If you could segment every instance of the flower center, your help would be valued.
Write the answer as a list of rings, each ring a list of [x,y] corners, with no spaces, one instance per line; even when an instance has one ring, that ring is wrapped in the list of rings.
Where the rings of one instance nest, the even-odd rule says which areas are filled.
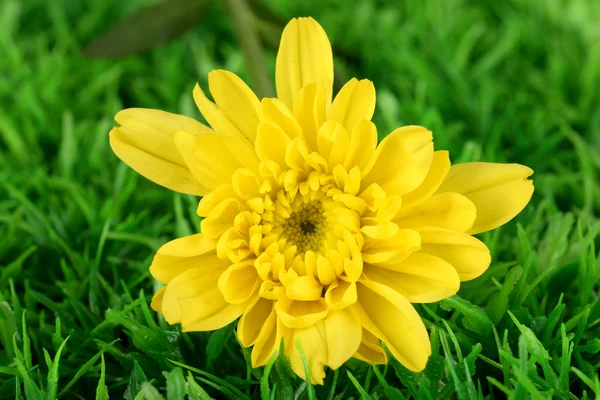
[[[280,222],[280,235],[288,241],[290,245],[295,245],[298,252],[303,253],[309,250],[318,251],[322,243],[325,216],[324,218],[322,203],[319,201],[312,201],[308,203],[302,203],[291,213],[289,217]]]

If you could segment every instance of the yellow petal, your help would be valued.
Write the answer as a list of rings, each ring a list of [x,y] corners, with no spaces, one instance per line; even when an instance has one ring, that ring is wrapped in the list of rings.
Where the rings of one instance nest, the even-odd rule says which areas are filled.
[[[213,129],[218,132],[226,133],[227,135],[234,136],[240,140],[247,141],[250,143],[246,136],[232,123],[222,110],[220,110],[218,106],[208,99],[200,86],[197,83],[193,91],[193,98],[200,112]]]
[[[319,153],[328,163],[330,170],[331,170],[336,166],[343,163],[344,160],[348,151],[349,142],[349,138],[347,133],[343,126],[334,121],[326,121],[321,127],[318,132],[317,139],[317,148]]]
[[[387,355],[382,346],[379,339],[369,331],[363,328],[362,331],[362,340],[359,348],[356,353],[353,357],[368,363],[381,364],[387,364],[388,362]]]
[[[359,282],[358,289],[359,303],[353,307],[357,312],[363,326],[384,341],[392,354],[407,368],[417,372],[423,370],[431,353],[431,348],[427,331],[419,315],[410,303],[401,295],[389,287],[373,281],[364,280]]]
[[[283,323],[286,326],[290,328],[305,328],[312,325],[325,318],[329,312],[329,308],[323,299],[319,299],[314,301],[303,301],[291,300],[287,298],[282,298],[276,302],[275,307],[279,318]]]
[[[205,217],[220,204],[226,200],[230,198],[236,198],[236,193],[231,184],[224,184],[217,187],[217,188],[206,195],[200,200],[197,210],[197,215]]]
[[[350,309],[347,308],[343,310],[332,311],[323,322],[324,324],[327,346],[327,358],[326,365],[335,370],[343,364],[354,355],[360,346],[362,335],[362,330],[358,316]]]
[[[309,327],[302,329],[294,329],[292,338],[293,346],[290,347],[289,352],[290,363],[293,371],[303,379],[307,379],[304,368],[304,365],[299,347],[301,347],[306,359],[311,383],[316,384],[323,384],[323,379],[325,376],[324,368],[328,361],[327,350],[327,339],[323,320]]]
[[[336,96],[328,113],[327,119],[336,121],[345,127],[347,132],[352,132],[358,121],[365,120],[370,121],[374,113],[376,97],[373,83],[367,79],[359,80],[353,78],[345,84]]]
[[[239,320],[237,328],[237,336],[243,346],[248,347],[254,345],[262,328],[265,324],[267,319],[273,310],[274,302],[262,297],[257,297],[256,301],[252,303]]]
[[[354,128],[351,132],[350,142],[344,165],[347,170],[357,165],[364,177],[364,172],[372,157],[375,151],[377,143],[377,132],[375,124],[367,120],[360,120],[355,124]]]
[[[245,169],[239,169],[232,175],[232,186],[236,194],[243,199],[251,199],[260,196],[260,182],[257,176],[252,171]]]
[[[254,299],[250,299],[242,304],[225,304],[220,310],[209,316],[190,322],[183,321],[181,325],[183,332],[200,331],[212,331],[220,329],[228,325],[240,317]]]
[[[273,309],[261,329],[253,348],[251,356],[251,361],[253,368],[256,368],[267,364],[274,352],[279,350],[281,341],[283,340],[285,348],[291,347],[289,345],[292,339],[292,330],[284,326],[278,319],[275,310]]]
[[[150,267],[150,272],[155,279],[162,283],[167,284],[174,278],[180,274],[192,268],[200,268],[208,271],[217,270],[223,272],[228,265],[227,261],[219,260],[216,256],[215,248],[216,242],[202,234],[197,234],[180,238],[169,242],[162,246],[157,252]]]
[[[274,98],[265,98],[261,101],[260,108],[260,122],[266,122],[277,126],[288,135],[289,138],[293,139],[302,137],[302,133],[301,128],[288,107],[281,100]]]
[[[215,206],[201,222],[201,230],[208,238],[217,239],[233,225],[235,217],[246,207],[236,198],[229,198]]]
[[[336,310],[343,309],[357,302],[357,297],[356,284],[353,282],[348,282],[342,279],[338,279],[329,286],[325,295],[325,299],[330,308]]]
[[[201,194],[203,197],[213,189],[206,186],[202,181],[205,177],[198,173],[200,170],[200,161],[194,155],[194,148],[196,140],[196,135],[183,131],[178,131],[174,136],[173,140],[177,149],[183,158],[189,170],[195,178],[201,190]]]
[[[453,266],[440,258],[424,253],[413,253],[405,260],[388,268],[382,268],[366,264],[363,271],[364,276],[368,279],[386,285],[402,295],[411,303],[427,303],[439,301],[456,294],[460,286],[460,278]]]
[[[258,164],[259,160],[256,156],[254,148],[247,140],[232,136],[221,134],[204,134],[196,136],[195,142],[193,150],[193,156],[197,160],[194,173],[206,187],[212,190],[222,184],[227,184],[231,183],[231,178],[235,171],[240,168],[245,168],[253,172],[258,175]]]
[[[286,286],[286,295],[291,299],[302,301],[310,301],[320,299],[323,287],[313,275],[305,275],[297,278],[291,283]]]
[[[399,230],[398,226],[392,222],[383,219],[369,218],[361,218],[361,232],[370,238],[378,240],[384,240],[389,239],[393,237],[398,234]]]
[[[249,87],[236,75],[231,72],[223,70],[213,70],[208,75],[209,88],[212,95],[218,108],[245,137],[253,144],[256,136],[256,128],[258,124],[259,100]]]
[[[224,298],[228,303],[235,304],[240,304],[245,302],[257,291],[261,281],[254,266],[254,260],[251,260],[232,265],[221,275],[218,282],[218,286]]]
[[[293,103],[299,91],[306,85],[313,83],[319,84],[323,88],[326,105],[331,103],[333,80],[333,57],[330,43],[324,30],[315,20],[310,18],[293,19],[288,23],[283,32],[276,60],[276,84],[278,97],[291,109],[295,107]]]
[[[367,166],[368,172],[362,181],[361,188],[366,188],[373,183],[378,183],[386,193],[402,196],[414,190],[423,183],[432,163],[433,155],[432,133],[424,128],[417,126],[406,126],[395,130],[380,143],[371,162],[372,166]]]
[[[112,129],[110,133],[110,145],[117,156],[124,162],[147,179],[175,191],[189,194],[202,195],[206,194],[206,188],[200,184],[189,169],[187,164],[175,145],[174,136],[179,131],[184,131],[192,135],[209,132],[209,128],[191,118],[158,110],[134,108],[123,110],[116,115],[115,119],[121,126]]]
[[[453,165],[438,191],[439,193],[446,192],[454,192],[462,194],[474,203],[477,209],[477,217],[474,224],[468,233],[475,234],[493,229],[506,223],[516,216],[528,203],[534,191],[533,182],[526,178],[534,173],[530,168],[517,164],[504,164],[475,162]]]
[[[420,203],[433,195],[442,183],[442,182],[450,170],[451,165],[448,151],[440,150],[442,151],[435,151],[433,155],[433,159],[429,170],[423,182],[414,190],[402,197],[403,204],[405,207]]]
[[[336,272],[331,262],[328,258],[324,257],[320,254],[318,254],[317,259],[317,271],[316,269],[318,281],[324,286],[329,286],[332,282],[336,280]]]
[[[277,125],[266,123],[260,123],[258,129],[258,133],[255,144],[256,152],[260,160],[274,160],[282,168],[286,168],[285,158],[287,147],[290,142],[289,136]]]
[[[401,208],[393,220],[400,228],[411,229],[423,227],[435,227],[445,229],[449,229],[464,232],[471,228],[475,220],[477,213],[475,206],[469,199],[462,195],[449,192],[437,194],[422,202],[415,205]]]
[[[317,150],[317,133],[320,127],[325,122],[325,111],[326,105],[322,87],[315,83],[304,86],[298,94],[294,103],[293,114],[301,129],[304,137],[309,147],[313,150]]]
[[[301,138],[294,138],[288,146],[285,156],[285,160],[287,165],[291,168],[298,170],[304,170],[307,165],[307,161],[309,153],[306,145]]]
[[[433,255],[442,259],[449,263],[457,270],[461,281],[465,281],[473,279],[481,275],[489,267],[491,260],[491,255],[486,245],[477,239],[467,234],[449,230],[445,230],[434,228],[425,228],[418,231],[421,235],[422,247],[421,252]]]
[[[363,261],[366,263],[381,265],[394,265],[406,259],[411,253],[420,249],[421,245],[421,241],[419,233],[413,230],[405,229],[401,229],[393,236],[389,238],[381,240],[369,238],[365,238],[365,243],[362,250]]]
[[[179,323],[186,324],[190,324],[209,317],[217,313],[223,309],[228,305],[221,294],[217,287],[217,282],[222,271],[214,269],[208,270],[204,268],[193,268],[179,274],[169,282],[163,296],[162,311],[166,321],[171,324]]]
[[[155,293],[152,299],[151,304],[152,309],[159,313],[162,313],[162,304],[164,293],[166,289],[166,286],[163,286]]]

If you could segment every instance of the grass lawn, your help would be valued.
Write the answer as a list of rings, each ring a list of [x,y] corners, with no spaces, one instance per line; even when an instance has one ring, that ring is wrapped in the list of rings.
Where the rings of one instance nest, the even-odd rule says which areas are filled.
[[[392,358],[390,365],[374,367],[353,359],[334,372],[329,370],[324,386],[311,386],[294,375],[283,357],[264,368],[251,370],[248,349],[242,349],[234,336],[235,323],[217,332],[182,333],[179,326],[170,326],[149,308],[149,300],[158,287],[147,270],[155,251],[166,241],[198,231],[197,197],[175,194],[144,179],[117,159],[109,147],[108,136],[115,112],[128,107],[157,108],[202,119],[190,96],[195,82],[206,87],[208,71],[217,68],[229,69],[251,83],[251,75],[226,9],[216,1],[206,7],[202,20],[183,36],[143,54],[106,59],[84,57],[81,49],[117,22],[157,1],[1,0],[0,5],[0,399],[120,399],[257,399],[485,399],[600,399],[600,178],[600,8],[595,0],[512,0],[506,1],[354,0],[265,1],[282,20],[310,14],[324,26],[334,46],[337,80],[343,82],[354,76],[372,80],[377,90],[377,107],[374,119],[382,136],[398,126],[417,123],[433,130],[436,149],[449,149],[453,163],[472,161],[517,162],[533,168],[536,191],[529,206],[514,221],[480,237],[492,251],[492,265],[482,277],[462,285],[458,295],[437,303],[416,306],[431,335],[433,353],[424,372],[413,374]],[[266,45],[266,59],[271,77],[274,69],[275,50]]]

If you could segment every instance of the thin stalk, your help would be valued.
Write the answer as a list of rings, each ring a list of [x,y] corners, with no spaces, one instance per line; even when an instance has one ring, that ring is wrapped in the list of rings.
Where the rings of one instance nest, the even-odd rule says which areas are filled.
[[[266,97],[274,97],[274,90],[266,68],[263,48],[258,34],[254,27],[254,16],[250,8],[245,0],[225,0],[243,51],[247,60],[249,70],[254,84],[255,90],[259,98]]]

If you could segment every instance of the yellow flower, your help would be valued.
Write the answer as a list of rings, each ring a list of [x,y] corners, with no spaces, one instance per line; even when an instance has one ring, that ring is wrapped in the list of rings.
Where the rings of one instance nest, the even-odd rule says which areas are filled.
[[[152,306],[171,324],[180,323],[184,331],[216,330],[238,319],[237,336],[244,346],[253,346],[251,360],[254,367],[265,365],[283,340],[294,372],[306,379],[297,342],[301,343],[308,361],[312,383],[323,383],[325,365],[335,370],[351,357],[375,363],[388,362],[381,343],[409,370],[422,371],[431,352],[427,330],[411,303],[435,302],[457,293],[461,282],[481,275],[492,261],[486,245],[471,235],[493,229],[509,221],[524,208],[533,193],[532,170],[519,164],[468,163],[451,166],[447,151],[433,151],[432,133],[419,125],[396,128],[377,146],[377,130],[371,120],[375,107],[375,91],[371,81],[351,79],[332,100],[333,62],[330,44],[321,26],[311,18],[293,19],[284,30],[276,63],[277,98],[258,99],[243,81],[231,72],[217,70],[208,75],[213,104],[196,85],[193,98],[212,129],[190,118],[155,110],[127,108],[114,117],[121,126],[112,129],[109,140],[116,155],[146,178],[175,191],[202,196],[198,209],[202,233],[170,241],[159,249],[150,268],[153,277],[166,285],[153,298]]]

